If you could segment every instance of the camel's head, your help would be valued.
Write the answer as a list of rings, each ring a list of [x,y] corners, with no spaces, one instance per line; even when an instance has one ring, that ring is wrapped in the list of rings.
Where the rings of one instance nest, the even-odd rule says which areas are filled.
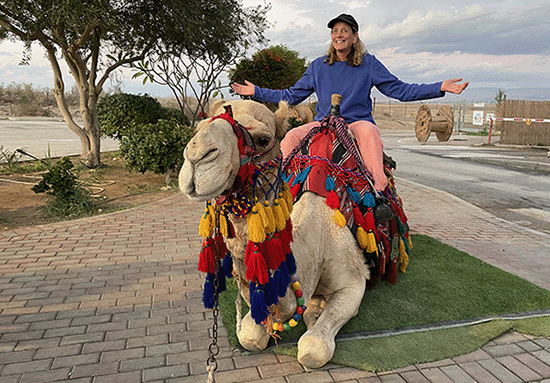
[[[191,139],[184,151],[184,163],[179,176],[179,188],[190,198],[200,200],[209,200],[217,197],[233,187],[241,165],[249,161],[259,162],[266,162],[275,158],[279,153],[279,144],[287,129],[286,119],[271,111],[262,104],[252,101],[240,100],[222,103],[217,103],[212,106],[210,115],[214,117],[201,121],[197,127],[195,136]],[[287,104],[281,104],[279,109],[284,110]]]

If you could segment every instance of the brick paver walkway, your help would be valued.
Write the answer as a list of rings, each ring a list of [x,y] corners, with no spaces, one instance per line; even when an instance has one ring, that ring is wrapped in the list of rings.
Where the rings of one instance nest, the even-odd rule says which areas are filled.
[[[161,383],[206,382],[205,365],[210,341],[211,313],[203,308],[201,298],[202,277],[196,268],[201,241],[197,234],[197,225],[203,206],[178,195],[159,202],[126,211],[75,221],[0,233],[0,383],[32,383],[59,382],[95,383]],[[470,354],[429,364],[417,365],[378,375],[332,364],[312,372],[305,372],[295,359],[283,356],[279,360],[271,353],[244,355],[230,348],[222,327],[217,382],[385,382],[456,382],[550,382],[550,338],[534,338],[511,332]],[[548,236],[506,222],[449,195],[400,180],[397,187],[406,206],[413,232],[428,234],[497,266],[522,276],[543,287],[550,289],[550,241]]]

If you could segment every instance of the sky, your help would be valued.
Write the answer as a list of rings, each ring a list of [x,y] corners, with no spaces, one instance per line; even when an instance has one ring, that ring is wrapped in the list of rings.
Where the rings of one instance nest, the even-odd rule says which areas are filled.
[[[326,25],[329,20],[341,13],[351,13],[359,23],[359,35],[369,53],[373,54],[394,74],[405,82],[428,83],[453,78],[463,78],[471,84],[460,96],[452,95],[446,96],[473,101],[492,101],[499,89],[504,91],[509,99],[550,100],[550,4],[550,0],[508,1],[484,0],[422,0],[342,0],[271,0],[268,20],[271,26],[266,33],[270,45],[283,44],[309,61],[325,54],[330,42],[330,32]],[[49,64],[39,47],[33,48],[33,57],[30,66],[19,66],[22,56],[22,44],[5,41],[0,44],[0,84],[6,85],[13,81],[20,83],[32,83],[34,87],[52,88],[53,78]],[[117,73],[123,80],[123,91],[130,93],[148,93],[155,96],[171,96],[168,88],[150,84],[143,86],[140,81],[132,80],[130,70]],[[245,7],[264,3],[257,0],[242,0]],[[255,47],[248,54],[254,53],[260,47]],[[106,91],[113,84],[106,83]],[[228,81],[224,75],[221,82]]]

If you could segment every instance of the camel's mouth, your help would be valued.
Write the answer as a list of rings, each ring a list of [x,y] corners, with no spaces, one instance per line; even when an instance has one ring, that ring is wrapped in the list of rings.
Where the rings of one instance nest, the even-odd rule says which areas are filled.
[[[235,175],[231,167],[226,163],[218,161],[211,161],[195,164],[190,161],[185,161],[184,165],[180,173],[179,182],[180,190],[191,199],[202,201],[210,200],[216,198],[231,187],[235,179]]]

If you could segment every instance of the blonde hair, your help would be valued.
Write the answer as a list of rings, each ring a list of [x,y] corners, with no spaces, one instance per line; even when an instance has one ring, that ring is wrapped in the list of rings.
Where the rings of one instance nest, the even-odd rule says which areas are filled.
[[[353,66],[358,66],[362,64],[363,56],[367,51],[364,46],[357,33],[357,41],[352,45],[349,55],[348,53],[347,61],[348,65]],[[339,60],[335,49],[332,42],[331,42],[330,46],[328,50],[327,57],[324,61],[331,65],[335,62]]]

